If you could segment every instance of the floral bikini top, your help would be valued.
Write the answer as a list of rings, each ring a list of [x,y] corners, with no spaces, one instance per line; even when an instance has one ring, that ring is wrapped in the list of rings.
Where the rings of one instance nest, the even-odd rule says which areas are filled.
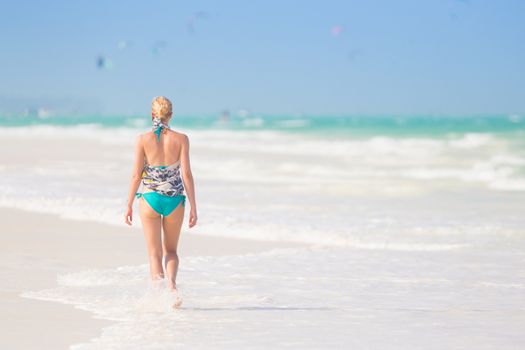
[[[180,172],[180,159],[175,163],[168,166],[157,166],[145,165],[142,174],[142,182],[145,187],[160,194],[168,196],[173,196],[182,195],[184,191],[183,183]]]
[[[142,174],[142,182],[145,187],[160,194],[172,197],[183,194],[184,190],[183,182],[180,173],[181,165],[180,159],[173,164],[166,166],[152,166],[145,163]],[[163,129],[169,129],[168,125],[162,123],[159,118],[153,118],[153,131],[157,137],[158,142],[160,142],[160,135]],[[142,193],[137,192],[135,196],[141,197]]]

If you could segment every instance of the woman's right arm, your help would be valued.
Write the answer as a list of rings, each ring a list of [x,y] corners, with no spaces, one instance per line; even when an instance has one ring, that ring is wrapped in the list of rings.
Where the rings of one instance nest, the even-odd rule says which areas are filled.
[[[135,196],[137,190],[140,184],[142,177],[142,173],[144,165],[144,159],[145,159],[141,136],[139,135],[136,140],[135,145],[135,155],[133,164],[133,168],[129,187],[127,204],[127,208],[125,216],[125,224],[131,225],[133,220],[132,209],[133,203]]]
[[[189,139],[187,135],[184,135],[183,140],[181,151],[181,156],[182,178],[184,185],[185,190],[189,200],[191,206],[189,222],[189,228],[193,227],[197,222],[197,209],[195,195],[194,181],[192,173],[190,164],[189,149]]]

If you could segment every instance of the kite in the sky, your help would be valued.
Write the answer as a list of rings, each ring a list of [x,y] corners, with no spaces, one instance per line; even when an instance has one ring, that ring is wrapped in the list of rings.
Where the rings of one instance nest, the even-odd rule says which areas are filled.
[[[130,45],[130,43],[129,42],[125,40],[122,40],[117,43],[117,47],[119,50],[123,50],[129,47]]]
[[[195,28],[197,21],[208,18],[208,14],[204,11],[198,11],[189,17],[189,18],[187,22],[187,31],[191,34],[195,33]]]
[[[331,28],[331,35],[335,37],[340,35],[342,33],[343,29],[340,25],[336,25]]]
[[[165,41],[157,41],[153,46],[151,50],[151,51],[153,55],[157,55],[159,54],[161,49],[165,48],[167,46],[167,42]]]
[[[96,60],[96,67],[101,70],[104,69],[110,69],[113,67],[113,63],[112,60],[101,55],[99,55]]]

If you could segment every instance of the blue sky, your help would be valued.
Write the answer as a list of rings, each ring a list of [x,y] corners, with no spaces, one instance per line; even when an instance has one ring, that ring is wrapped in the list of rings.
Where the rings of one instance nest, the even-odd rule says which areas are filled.
[[[1,1],[0,22],[0,103],[8,104],[12,101],[51,101],[57,105],[66,100],[103,113],[145,113],[149,111],[151,97],[164,94],[173,100],[176,113],[215,113],[225,109],[245,109],[262,113],[365,113],[428,114],[524,113],[525,106],[525,0],[482,1],[470,0],[297,1],[293,0],[236,1],[27,1]],[[112,62],[112,69],[97,69],[96,60],[99,54]],[[195,16],[193,32],[189,30],[188,21]],[[160,42],[165,42],[155,54],[152,49]],[[339,34],[332,33],[334,27],[340,30]]]

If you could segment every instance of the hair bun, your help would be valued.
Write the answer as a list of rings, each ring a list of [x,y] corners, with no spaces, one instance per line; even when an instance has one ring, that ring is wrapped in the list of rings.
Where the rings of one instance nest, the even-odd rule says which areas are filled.
[[[172,105],[171,101],[167,98],[163,96],[158,96],[153,99],[152,104],[152,113],[156,116],[158,117],[164,122],[172,116]]]

